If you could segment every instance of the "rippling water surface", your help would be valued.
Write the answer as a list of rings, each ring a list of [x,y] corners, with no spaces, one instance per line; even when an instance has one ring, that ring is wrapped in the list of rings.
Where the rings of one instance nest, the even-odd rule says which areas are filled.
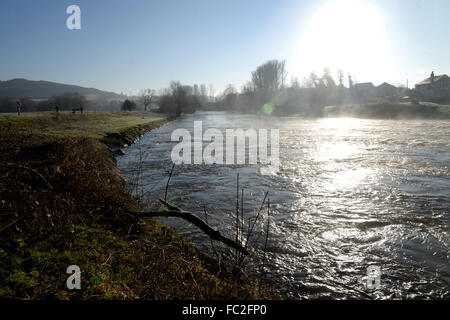
[[[186,128],[193,133],[193,121],[203,120],[203,129],[253,128],[280,129],[280,170],[272,175],[262,175],[258,165],[183,165],[175,168],[169,191],[169,199],[186,209],[201,213],[207,208],[209,223],[229,235],[233,234],[235,217],[236,173],[240,173],[240,186],[244,188],[244,205],[245,219],[255,216],[266,191],[270,191],[271,213],[269,248],[269,268],[271,276],[282,280],[291,298],[450,298],[450,121],[418,121],[370,120],[340,118],[311,120],[206,112],[182,117],[144,136],[139,143],[127,148],[125,155],[118,158],[119,167],[128,181],[133,182],[140,163],[143,192],[154,199],[163,196],[167,178],[167,172],[171,167],[170,153],[176,142],[170,142],[171,133],[177,128]],[[182,233],[189,235],[200,248],[210,246],[210,240],[195,228],[176,218],[163,220]],[[375,290],[368,290],[365,286],[367,279],[367,266],[375,265],[381,268],[381,285]],[[262,245],[263,237],[255,240],[255,246]]]

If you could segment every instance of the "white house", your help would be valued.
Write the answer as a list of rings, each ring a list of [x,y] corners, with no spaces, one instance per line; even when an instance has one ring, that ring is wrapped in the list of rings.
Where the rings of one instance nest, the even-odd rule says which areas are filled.
[[[450,99],[450,78],[446,74],[435,76],[433,71],[430,76],[430,77],[420,82],[415,85],[415,89],[421,94],[424,100],[433,101],[439,101],[443,100]]]
[[[390,84],[386,82],[384,82],[378,86],[375,87],[375,92],[377,96],[377,97],[387,99],[395,97],[399,95],[400,91],[400,89],[395,86]]]
[[[360,99],[365,100],[372,98],[375,92],[375,88],[372,82],[366,82],[364,83],[357,83],[353,85],[352,90],[353,94]]]

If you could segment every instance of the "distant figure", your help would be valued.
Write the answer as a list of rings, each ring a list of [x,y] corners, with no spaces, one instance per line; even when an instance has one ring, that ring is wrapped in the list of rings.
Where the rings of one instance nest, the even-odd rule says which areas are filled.
[[[57,104],[55,107],[55,112],[58,113],[59,113],[59,108]]]
[[[21,109],[22,105],[20,101],[16,101],[17,111],[19,117],[21,113]]]
[[[80,113],[83,114],[83,107],[80,107]]]

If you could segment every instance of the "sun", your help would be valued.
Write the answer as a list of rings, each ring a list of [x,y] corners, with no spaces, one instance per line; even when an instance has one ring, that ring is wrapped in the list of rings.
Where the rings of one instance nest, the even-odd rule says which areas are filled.
[[[335,71],[340,69],[355,75],[361,80],[370,81],[383,77],[383,72],[389,69],[389,38],[383,14],[377,6],[366,1],[358,0],[331,0],[322,5],[312,16],[305,30],[301,33],[292,58],[292,74],[308,75],[312,70],[321,73],[325,66]]]

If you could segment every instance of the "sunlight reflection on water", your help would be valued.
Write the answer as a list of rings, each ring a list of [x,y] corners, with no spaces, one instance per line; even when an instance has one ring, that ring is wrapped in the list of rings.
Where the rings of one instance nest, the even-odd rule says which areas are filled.
[[[209,222],[225,233],[233,235],[236,186],[236,172],[240,173],[241,187],[245,188],[245,219],[255,215],[265,191],[269,191],[272,207],[269,246],[271,276],[285,282],[286,288],[292,298],[368,298],[408,298],[421,297],[448,298],[450,294],[449,217],[450,207],[450,121],[400,121],[351,119],[345,118],[311,120],[217,113],[198,113],[183,117],[143,137],[139,144],[147,153],[144,159],[142,180],[152,199],[156,199],[163,195],[167,176],[165,171],[171,167],[170,152],[174,144],[170,139],[171,132],[179,127],[191,130],[194,120],[202,120],[204,128],[217,128],[223,131],[227,128],[278,128],[280,132],[280,170],[272,175],[261,175],[257,165],[185,165],[177,167],[172,177],[169,198],[175,203],[186,209],[202,213],[205,206],[209,213]],[[165,219],[166,223],[192,238],[199,247],[209,248],[210,240],[195,228],[177,219]],[[127,148],[125,157],[118,157],[118,164],[127,180],[132,180],[139,152],[138,145]],[[382,266],[382,283],[378,290],[368,292],[364,286],[367,266],[376,264]],[[261,239],[251,244],[261,248]]]

